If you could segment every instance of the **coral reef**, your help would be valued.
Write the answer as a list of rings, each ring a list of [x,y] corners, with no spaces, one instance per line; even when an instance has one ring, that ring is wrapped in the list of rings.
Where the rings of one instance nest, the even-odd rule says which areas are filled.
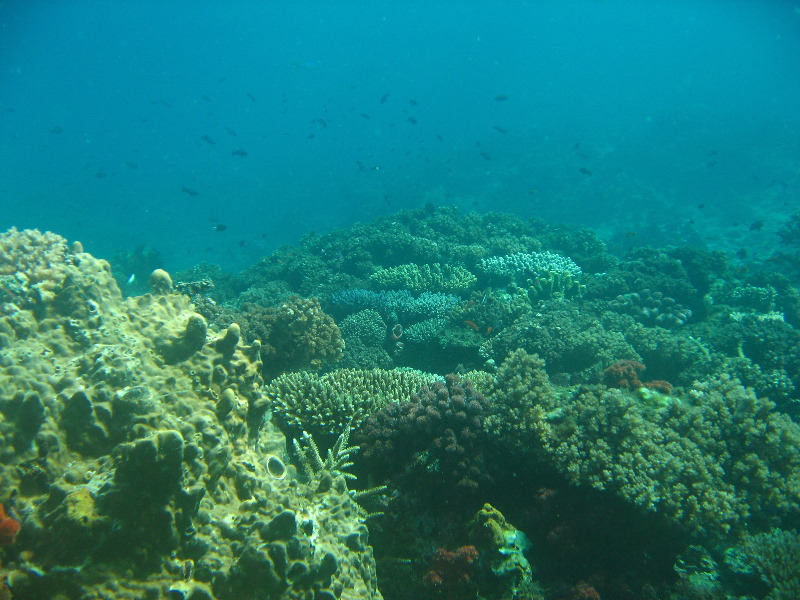
[[[472,273],[462,266],[446,264],[435,263],[431,264],[404,264],[393,267],[377,269],[370,277],[370,281],[377,287],[387,289],[405,289],[420,292],[426,291],[437,293],[463,293],[473,287],[478,279]]]
[[[273,380],[265,389],[274,422],[288,438],[298,438],[303,431],[307,431],[325,443],[332,443],[347,426],[357,429],[363,420],[389,403],[405,403],[424,386],[438,380],[435,375],[409,370],[355,369],[339,369],[323,375],[310,372],[286,373]]]
[[[430,567],[423,577],[423,582],[434,596],[454,600],[463,599],[467,600],[475,598],[477,593],[474,577],[477,566],[478,552],[474,545],[462,546],[454,551],[449,551],[440,547],[433,556]]]
[[[530,549],[531,543],[525,534],[513,527],[499,511],[489,504],[485,504],[467,525],[468,536],[480,551],[482,569],[480,586],[482,597],[512,600],[518,597],[521,591],[531,588],[533,573],[532,568],[524,553]]]
[[[771,600],[792,600],[800,597],[800,537],[795,530],[773,529],[767,532],[747,536],[739,545],[728,550],[726,554],[726,564],[736,578],[736,582],[741,591]]]
[[[317,298],[304,299],[294,295],[290,300],[276,307],[264,307],[252,304],[245,304],[237,316],[246,340],[259,340],[261,344],[261,356],[265,378],[269,380],[284,372],[308,369],[318,370],[328,364],[338,361],[343,356],[344,344],[340,330],[332,318],[323,311]]]
[[[648,288],[639,292],[635,292],[618,296],[612,307],[631,315],[637,320],[647,325],[666,327],[677,327],[685,324],[692,318],[692,311],[680,305],[673,299],[658,292],[651,292]]]
[[[370,473],[379,478],[388,477],[395,487],[402,485],[427,494],[434,494],[454,486],[466,494],[473,494],[482,485],[491,481],[491,474],[485,464],[485,447],[481,442],[484,415],[487,407],[484,397],[475,390],[471,382],[462,380],[456,375],[447,375],[444,382],[436,382],[414,395],[405,403],[392,402],[366,419],[356,440],[363,449],[363,460]]]
[[[361,513],[339,475],[324,489],[299,479],[292,469],[282,472],[273,465],[285,446],[285,438],[263,419],[267,405],[261,386],[260,344],[244,345],[236,324],[217,334],[187,301],[162,284],[151,294],[124,300],[107,264],[52,234],[11,231],[0,237],[4,250],[0,263],[4,276],[25,272],[25,284],[3,300],[0,324],[0,483],[3,503],[19,524],[11,545],[4,546],[4,578],[14,597],[75,599],[184,597],[208,600],[305,597],[330,598],[348,596],[379,599],[374,563]]]
[[[520,283],[528,279],[532,279],[552,273],[566,273],[572,278],[578,278],[582,273],[581,268],[570,258],[551,252],[533,252],[531,253],[518,253],[502,256],[494,256],[481,260],[478,265],[479,269],[484,273],[502,280],[513,281]]]
[[[493,412],[509,403],[510,409],[520,411],[511,428],[503,424],[502,416],[486,418],[489,429],[516,437],[520,445],[537,447],[541,459],[550,462],[573,483],[611,492],[644,509],[657,512],[697,535],[718,537],[753,523],[773,524],[797,512],[797,502],[800,497],[800,427],[785,416],[775,412],[773,403],[758,398],[737,384],[725,379],[695,386],[686,397],[659,405],[657,410],[622,391],[579,389],[565,395],[553,394],[542,374],[542,364],[517,352],[498,371],[497,382],[489,397]]]

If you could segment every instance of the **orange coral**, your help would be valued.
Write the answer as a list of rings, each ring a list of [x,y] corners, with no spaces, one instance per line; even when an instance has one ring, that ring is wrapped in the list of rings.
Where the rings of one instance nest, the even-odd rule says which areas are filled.
[[[1,503],[0,505],[0,546],[5,546],[13,544],[21,527],[20,522],[6,514],[5,508]]]

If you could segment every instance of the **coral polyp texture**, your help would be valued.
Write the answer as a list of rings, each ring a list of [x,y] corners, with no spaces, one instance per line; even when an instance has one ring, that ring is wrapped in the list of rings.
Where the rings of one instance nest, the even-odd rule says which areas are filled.
[[[268,406],[262,387],[259,343],[244,345],[238,324],[214,332],[185,297],[171,292],[164,272],[154,276],[154,293],[123,300],[108,264],[54,234],[12,230],[0,236],[0,274],[4,279],[0,319],[0,504],[19,526],[4,539],[1,592],[17,598],[99,599],[104,598],[282,599],[295,598],[380,598],[366,527],[342,477],[332,474],[325,490],[298,478],[294,469],[275,469],[285,451],[285,438],[263,419]],[[9,277],[19,285],[5,285]]]
[[[340,369],[323,375],[310,372],[286,373],[273,380],[266,388],[266,394],[269,399],[273,422],[290,438],[299,438],[302,431],[308,431],[318,439],[332,443],[347,426],[357,429],[364,419],[390,402],[401,403],[408,401],[422,388],[438,380],[437,376],[412,370]]]
[[[557,468],[571,483],[611,492],[642,509],[659,513],[693,534],[715,539],[751,525],[773,526],[785,518],[797,518],[800,499],[800,427],[788,417],[774,411],[774,403],[756,397],[753,392],[726,378],[696,384],[684,397],[655,405],[625,391],[581,388],[558,394],[548,381],[541,360],[517,350],[500,367],[494,389],[488,395],[492,413],[485,420],[487,428],[527,452],[533,451]],[[635,377],[640,365],[632,363],[626,376]]]

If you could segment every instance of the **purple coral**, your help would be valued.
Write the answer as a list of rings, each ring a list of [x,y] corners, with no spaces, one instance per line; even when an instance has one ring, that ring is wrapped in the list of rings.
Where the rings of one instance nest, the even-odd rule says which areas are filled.
[[[442,488],[451,489],[455,486],[463,491],[475,491],[480,485],[492,481],[486,465],[482,445],[483,423],[488,407],[486,399],[474,388],[472,382],[451,374],[414,395],[406,402],[389,404],[365,421],[361,429],[359,443],[363,451],[363,460],[374,475],[388,480],[397,486],[405,483],[416,487],[421,484],[429,488]]]

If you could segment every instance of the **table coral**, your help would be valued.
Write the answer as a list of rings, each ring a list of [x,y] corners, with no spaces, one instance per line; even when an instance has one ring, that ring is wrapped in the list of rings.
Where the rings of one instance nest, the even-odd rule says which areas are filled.
[[[418,292],[431,292],[462,293],[467,291],[475,285],[478,278],[463,266],[437,263],[419,265],[413,264],[406,264],[376,270],[370,277],[370,281],[379,288],[394,289],[407,289]]]
[[[437,380],[437,376],[412,370],[354,369],[340,369],[324,375],[308,372],[287,373],[278,377],[267,386],[265,393],[269,399],[274,421],[288,438],[298,438],[303,431],[308,431],[323,443],[332,443],[347,425],[356,430],[366,418],[388,403],[405,403],[423,387]]]

